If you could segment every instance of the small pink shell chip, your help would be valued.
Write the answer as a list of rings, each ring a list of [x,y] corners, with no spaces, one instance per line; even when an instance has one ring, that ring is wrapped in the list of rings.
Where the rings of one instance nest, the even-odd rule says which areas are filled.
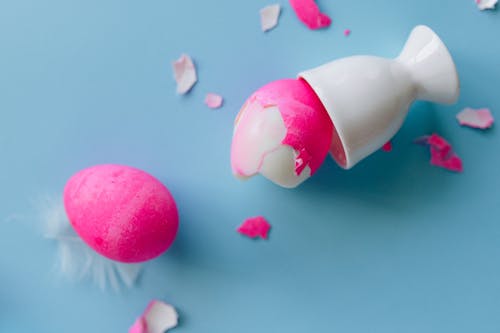
[[[452,171],[457,172],[463,172],[463,165],[462,161],[459,156],[454,153],[451,146],[445,139],[440,136],[436,134],[432,134],[432,135],[419,138],[414,143],[429,145],[430,147],[431,157],[430,164],[439,167]]]
[[[271,226],[264,217],[260,216],[256,216],[258,217],[253,217],[246,219],[240,227],[238,227],[237,232],[251,238],[261,237],[263,239],[267,239],[269,230],[270,230]]]
[[[319,8],[316,3],[312,0],[289,0],[290,4],[291,5],[300,21],[304,23],[309,29],[314,30],[329,27],[331,24],[331,18],[325,14],[321,13]]]
[[[179,59],[178,59],[172,63],[174,74],[174,78],[177,84],[177,94],[185,94],[190,91],[197,81],[197,75],[195,66],[190,56],[185,54],[182,54]]]
[[[441,152],[443,156],[446,156],[450,154],[452,149],[451,145],[442,137],[436,134],[431,134],[427,139],[427,144],[428,144],[432,147]]]
[[[223,103],[223,97],[217,94],[213,93],[208,93],[205,98],[204,102],[208,107],[212,109],[216,109],[221,107]]]
[[[442,151],[432,146],[431,147],[431,158],[430,163],[432,165],[456,172],[462,172],[463,170],[462,160],[454,152],[448,155],[444,155]]]
[[[385,152],[389,152],[392,151],[392,145],[391,141],[389,141],[383,145],[381,149]]]
[[[478,109],[466,108],[459,113],[458,113],[456,117],[460,125],[475,128],[482,129],[486,129],[491,127],[494,123],[494,119],[489,109],[486,108],[482,109]]]
[[[152,300],[149,304],[144,312],[129,329],[129,333],[163,333],[177,326],[178,322],[178,314],[173,306],[157,300]]]

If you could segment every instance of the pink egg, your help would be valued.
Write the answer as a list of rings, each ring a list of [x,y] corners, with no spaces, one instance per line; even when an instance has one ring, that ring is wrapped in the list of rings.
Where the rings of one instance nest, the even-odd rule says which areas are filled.
[[[148,173],[132,167],[108,164],[95,166],[85,169],[72,176],[67,183],[64,190],[64,203],[66,212],[70,222],[79,236],[93,249],[104,256],[117,261],[129,263],[141,262],[157,257],[169,248],[174,240],[178,229],[178,213],[174,199],[166,187],[159,181]]]

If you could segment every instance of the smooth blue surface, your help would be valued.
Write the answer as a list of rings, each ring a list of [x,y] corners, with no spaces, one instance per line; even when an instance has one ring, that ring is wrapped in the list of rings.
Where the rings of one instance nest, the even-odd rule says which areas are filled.
[[[5,0],[0,3],[0,224],[0,332],[125,332],[151,298],[161,298],[179,307],[182,322],[175,332],[255,333],[264,332],[420,333],[424,332],[495,333],[500,332],[500,138],[497,128],[484,132],[458,127],[454,117],[462,107],[490,107],[500,119],[500,12],[478,12],[473,0],[399,0],[319,1],[322,9],[333,17],[333,27],[324,31],[309,31],[297,21],[286,0],[279,27],[267,34],[260,32],[258,10],[273,1],[195,0],[172,1],[91,0]],[[395,139],[393,153],[377,153],[349,172],[341,170],[329,159],[316,176],[296,190],[284,190],[259,177],[243,184],[233,178],[228,164],[233,118],[246,97],[262,84],[282,77],[292,77],[299,71],[338,57],[361,53],[393,57],[400,51],[412,26],[426,23],[439,33],[454,55],[462,81],[462,93],[457,106],[443,106],[420,103],[414,106],[407,122]],[[59,277],[54,270],[56,246],[43,238],[36,208],[38,199],[47,193],[59,196],[68,177],[86,166],[108,162],[128,164],[151,172],[167,184],[178,201],[182,224],[175,244],[167,254],[147,265],[138,288],[118,294],[100,291],[89,283],[75,283]],[[427,149],[411,144],[413,138],[436,131],[448,138],[465,163],[465,173],[455,174],[429,166]],[[169,63],[185,51],[192,55],[198,64],[200,80],[189,96],[177,97]],[[247,216],[263,214],[274,224],[270,241],[252,241],[239,236],[233,229]],[[227,100],[222,110],[209,110],[202,104],[205,93],[213,91],[223,94]],[[343,29],[352,29],[352,36],[344,38]]]

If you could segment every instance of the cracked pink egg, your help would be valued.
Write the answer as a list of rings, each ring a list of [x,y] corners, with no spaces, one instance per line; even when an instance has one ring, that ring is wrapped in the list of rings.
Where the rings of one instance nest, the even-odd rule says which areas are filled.
[[[231,163],[233,172],[237,177],[245,179],[260,174],[279,185],[288,188],[296,187],[315,173],[319,168],[332,146],[332,139],[335,131],[331,120],[327,112],[314,92],[303,79],[286,79],[273,82],[264,86],[254,93],[245,103],[236,119],[231,150]]]
[[[113,260],[129,263],[142,262],[157,257],[168,249],[174,241],[178,228],[179,221],[177,208],[174,199],[166,187],[158,180],[149,174],[141,170],[126,166],[109,164],[96,166],[85,169],[72,176],[67,183],[64,190],[64,205],[69,221],[83,241],[100,254]]]

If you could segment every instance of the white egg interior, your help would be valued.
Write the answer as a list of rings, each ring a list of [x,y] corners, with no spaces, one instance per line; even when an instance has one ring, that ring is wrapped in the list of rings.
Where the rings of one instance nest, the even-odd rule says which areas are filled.
[[[299,176],[295,173],[296,156],[299,154],[290,146],[282,144],[287,134],[287,129],[278,107],[272,106],[263,108],[257,103],[250,103],[244,107],[235,126],[235,135],[233,139],[232,159],[233,169],[236,176],[243,179],[253,176],[259,173],[273,182],[283,187],[292,188],[297,186],[311,176],[311,171],[307,165]]]

